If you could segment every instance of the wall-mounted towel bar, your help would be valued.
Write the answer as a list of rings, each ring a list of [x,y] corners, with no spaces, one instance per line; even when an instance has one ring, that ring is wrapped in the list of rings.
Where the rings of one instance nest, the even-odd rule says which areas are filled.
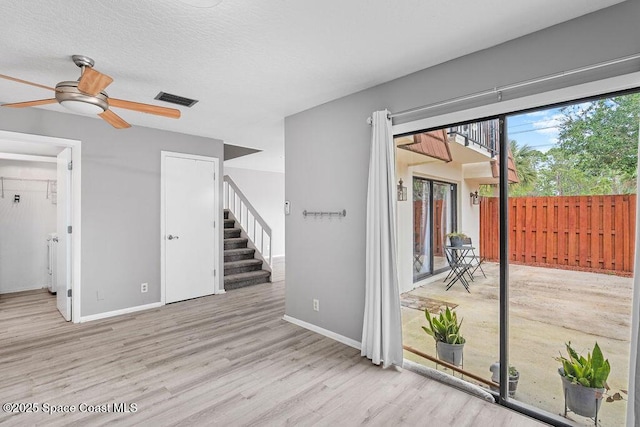
[[[327,216],[331,217],[332,216],[345,217],[346,215],[346,209],[341,210],[343,211],[332,212],[320,211],[314,211],[316,212],[304,210],[302,213],[305,218],[308,216],[315,216],[313,217],[321,216],[319,217]]]

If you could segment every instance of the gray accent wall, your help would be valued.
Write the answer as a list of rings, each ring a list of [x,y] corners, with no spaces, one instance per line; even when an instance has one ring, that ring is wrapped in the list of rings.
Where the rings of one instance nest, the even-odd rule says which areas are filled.
[[[171,151],[219,158],[220,176],[223,174],[223,142],[219,140],[135,126],[125,130],[116,130],[101,120],[88,117],[60,113],[36,108],[14,109],[0,109],[0,129],[9,131],[80,140],[82,144],[82,169],[81,220],[82,232],[81,317],[158,302],[161,298],[160,278],[161,252],[160,219],[161,151]],[[222,245],[222,227],[219,227],[220,270],[223,264]],[[141,293],[140,287],[143,282],[149,283],[148,293]],[[218,193],[222,195],[222,179],[218,179]],[[222,224],[222,209],[219,209],[218,224]]]
[[[365,254],[365,219],[370,137],[371,130],[364,120],[374,111],[388,108],[392,113],[472,93],[638,53],[640,49],[640,26],[636,23],[640,14],[640,1],[627,1],[617,5],[511,41],[324,104],[285,118],[285,198],[291,202],[292,214],[286,217],[286,315],[360,342],[364,302]],[[528,88],[522,91],[505,93],[505,100],[640,70],[640,60],[617,68],[597,71]],[[302,210],[334,210],[347,209],[346,219],[303,219]],[[313,311],[312,299],[320,299],[320,311]],[[487,98],[478,103],[488,103]],[[450,109],[462,109],[460,105]]]

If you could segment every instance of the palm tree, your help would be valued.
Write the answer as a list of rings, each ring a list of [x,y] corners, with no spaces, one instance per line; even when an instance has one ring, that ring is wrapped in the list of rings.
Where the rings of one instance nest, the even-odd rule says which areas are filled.
[[[516,169],[519,180],[519,183],[511,183],[509,189],[510,196],[524,196],[532,194],[535,189],[535,185],[538,179],[538,167],[544,156],[542,153],[526,144],[520,145],[514,140],[509,141],[509,147]],[[481,185],[480,192],[484,196],[497,195],[497,184]]]
[[[516,168],[518,177],[520,181],[519,184],[520,187],[528,187],[536,181],[537,177],[537,170],[536,166],[540,159],[540,152],[525,144],[520,146],[515,140],[511,140],[509,144]]]

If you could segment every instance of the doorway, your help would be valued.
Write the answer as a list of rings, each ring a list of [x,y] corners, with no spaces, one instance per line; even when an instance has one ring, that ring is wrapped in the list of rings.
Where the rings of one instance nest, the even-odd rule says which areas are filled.
[[[162,152],[162,208],[161,230],[162,236],[162,303],[170,303],[220,293],[219,255],[218,216],[219,197],[218,190],[219,165],[218,159],[214,158],[178,153]]]
[[[80,322],[80,243],[81,239],[80,214],[80,173],[81,153],[80,141],[3,131],[0,132],[0,158],[14,163],[13,169],[7,169],[6,181],[20,184],[25,197],[18,190],[3,195],[11,198],[12,212],[18,219],[24,219],[21,214],[28,214],[28,209],[35,210],[32,214],[36,216],[43,214],[44,209],[39,212],[32,204],[20,203],[37,200],[41,194],[49,203],[50,216],[46,232],[37,233],[36,226],[25,224],[25,229],[34,240],[32,246],[41,248],[25,253],[18,253],[17,246],[9,246],[10,254],[17,255],[24,261],[29,261],[30,253],[38,259],[30,259],[44,272],[46,279],[35,283],[22,284],[21,286],[48,288],[55,294],[56,305],[65,321]],[[36,172],[35,164],[47,164],[49,176],[29,175]],[[55,246],[56,260],[47,251],[47,246],[50,250]]]
[[[447,234],[453,231],[453,226],[456,222],[456,208],[455,197],[457,189],[457,185],[413,176],[413,232],[414,252],[413,257],[414,261],[413,282],[415,283],[429,276],[445,271],[448,267],[444,251],[446,243]]]

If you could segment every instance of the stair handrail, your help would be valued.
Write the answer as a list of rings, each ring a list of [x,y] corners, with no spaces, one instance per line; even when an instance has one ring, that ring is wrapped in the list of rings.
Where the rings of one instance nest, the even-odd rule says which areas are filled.
[[[261,216],[230,176],[225,175],[223,180],[224,208],[229,210],[234,216],[245,233],[251,242],[271,267],[272,264],[272,243],[271,245],[272,232],[271,228]],[[268,255],[265,255],[265,234],[268,239]],[[249,213],[253,219],[253,230],[249,225]],[[260,233],[258,234],[256,225],[260,226]],[[259,244],[258,248],[258,236],[260,236]],[[243,206],[245,212],[243,215]]]

